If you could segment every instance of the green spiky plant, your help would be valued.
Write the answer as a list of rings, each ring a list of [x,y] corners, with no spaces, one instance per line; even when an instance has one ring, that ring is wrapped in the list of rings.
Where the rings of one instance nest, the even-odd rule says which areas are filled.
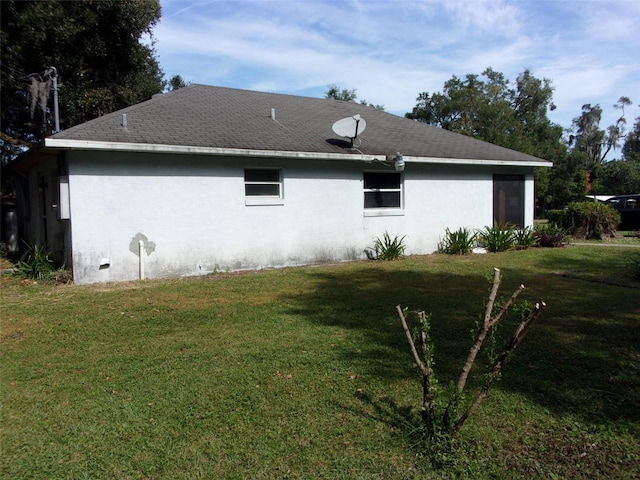
[[[445,231],[445,236],[438,246],[438,250],[440,253],[453,254],[467,254],[471,252],[476,243],[477,234],[471,230],[463,227],[462,227],[454,231],[450,231],[447,227]]]
[[[395,235],[392,239],[386,230],[382,238],[376,237],[374,240],[374,244],[373,249],[375,253],[375,259],[382,260],[395,260],[403,257],[406,249],[405,240],[406,236]]]
[[[527,226],[519,229],[514,230],[514,247],[517,249],[525,249],[533,247],[537,245],[537,240],[531,227]]]
[[[25,251],[21,258],[17,263],[15,267],[14,274],[21,278],[36,280],[43,280],[52,273],[55,269],[53,262],[51,259],[52,252],[46,246],[39,244],[29,244],[24,242]]]
[[[515,227],[512,226],[495,224],[493,227],[485,226],[485,229],[478,232],[478,237],[479,243],[483,246],[490,252],[500,252],[508,250],[514,247],[516,241],[515,238]]]

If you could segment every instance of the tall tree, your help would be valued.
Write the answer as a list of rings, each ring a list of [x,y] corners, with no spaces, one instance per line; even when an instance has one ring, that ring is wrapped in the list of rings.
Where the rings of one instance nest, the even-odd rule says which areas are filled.
[[[621,142],[625,137],[626,118],[624,108],[632,104],[629,98],[623,96],[614,104],[614,108],[621,110],[621,116],[605,130],[600,128],[600,123],[603,111],[599,105],[586,104],[582,106],[582,112],[580,116],[573,119],[573,133],[570,137],[570,141],[573,145],[575,151],[582,153],[586,163],[585,168],[591,168],[595,165],[602,164],[612,149],[614,150],[620,147]]]
[[[622,151],[625,160],[630,161],[636,161],[640,163],[640,116],[635,121],[633,130],[626,136]]]
[[[593,190],[596,193],[607,194],[631,194],[640,192],[640,118],[637,118],[631,131],[623,137],[624,141],[622,148],[623,159],[604,162],[597,170],[597,175]],[[610,132],[612,127],[608,127]]]
[[[581,115],[573,119],[572,132],[569,138],[571,147],[570,155],[574,160],[585,171],[586,187],[591,193],[606,194],[613,194],[632,193],[639,186],[638,177],[639,170],[637,166],[624,160],[607,161],[608,154],[622,146],[622,152],[625,156],[625,147],[629,144],[628,152],[631,148],[631,143],[627,144],[627,138],[632,139],[633,133],[626,135],[626,125],[625,108],[633,103],[628,97],[623,96],[612,106],[622,113],[615,123],[604,129],[600,126],[603,111],[599,105],[583,104]]]
[[[152,29],[159,20],[161,11],[159,0],[43,1],[23,1],[3,0],[0,4],[2,70],[1,74],[2,126],[1,146],[3,163],[28,147],[38,143],[52,131],[51,103],[46,99],[52,74],[45,69],[51,66],[56,68],[59,87],[60,122],[63,129],[138,102],[162,91],[163,86],[162,73],[152,47],[140,41],[152,34]],[[36,101],[32,102],[35,93],[39,93]]]
[[[562,135],[562,128],[550,122],[547,116],[547,110],[556,108],[552,102],[552,89],[550,81],[537,79],[527,70],[520,74],[513,85],[501,73],[488,68],[481,75],[469,74],[463,79],[456,76],[445,82],[443,92],[431,94],[427,92],[421,93],[417,98],[418,104],[405,116],[421,121],[496,144],[553,160],[555,155],[564,153],[558,146]]]
[[[573,127],[575,134],[570,135],[570,144],[575,152],[580,152],[583,159],[585,168],[589,168],[593,164],[600,163],[602,146],[605,138],[605,131],[600,129],[599,125],[602,114],[602,110],[599,105],[586,104],[582,106],[582,112],[580,116],[573,119]]]
[[[508,81],[503,74],[488,67],[481,75],[468,74],[463,78],[454,76],[444,84],[444,92],[431,94],[424,92],[417,97],[417,105],[406,116],[423,122],[499,145],[560,163],[566,159],[566,146],[562,141],[563,130],[561,126],[551,123],[546,112],[555,108],[552,102],[553,89],[549,80],[537,78],[527,69],[517,77],[515,84]],[[548,190],[553,184],[548,171],[541,169],[536,172],[536,195],[538,202],[545,206],[553,200]]]

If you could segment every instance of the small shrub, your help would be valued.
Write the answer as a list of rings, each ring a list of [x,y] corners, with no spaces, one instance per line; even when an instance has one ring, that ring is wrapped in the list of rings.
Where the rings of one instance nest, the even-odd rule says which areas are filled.
[[[406,246],[404,242],[406,236],[400,237],[397,235],[392,239],[386,231],[381,240],[378,236],[374,240],[374,246],[373,248],[374,254],[373,258],[381,260],[395,260],[404,256]]]
[[[522,227],[524,228],[514,230],[514,238],[515,248],[520,249],[525,249],[533,247],[537,245],[537,240],[532,229],[528,226]]]
[[[553,223],[559,225],[567,225],[567,210],[561,209],[553,209],[547,211],[546,218],[548,219],[549,223]]]
[[[591,202],[574,202],[569,204],[567,212],[567,225],[562,225],[570,228],[572,236],[577,238],[592,239],[600,239],[617,236],[616,229],[620,222],[620,214],[609,205],[603,203]]]
[[[535,227],[533,234],[539,247],[561,247],[566,243],[567,237],[566,231],[561,227],[553,223],[548,223],[546,224],[540,224]]]
[[[16,264],[13,270],[13,275],[20,278],[38,281],[51,282],[58,284],[61,283],[68,283],[72,281],[72,276],[70,272],[63,267],[58,269],[51,258],[52,253],[46,246],[38,244],[32,245],[25,243],[25,250],[20,259]]]
[[[50,250],[45,245],[35,244],[32,245],[25,243],[25,251],[21,258],[16,264],[14,274],[21,278],[36,280],[42,280],[55,270],[53,262],[50,258],[51,254]]]
[[[508,250],[514,247],[515,243],[515,228],[511,226],[497,225],[492,226],[494,227],[485,226],[485,230],[479,231],[478,234],[479,243],[483,246],[490,252],[500,252]]]
[[[434,465],[446,466],[451,457],[454,438],[469,418],[487,397],[490,389],[500,378],[505,362],[522,342],[530,326],[546,306],[544,302],[534,304],[525,301],[517,305],[514,302],[525,287],[521,284],[507,301],[502,301],[497,297],[501,280],[501,271],[495,268],[492,289],[485,306],[483,320],[474,333],[474,342],[469,352],[456,384],[452,382],[448,388],[443,388],[437,379],[434,370],[434,345],[430,335],[431,323],[431,315],[423,311],[418,311],[418,326],[412,330],[407,319],[410,310],[397,304],[396,308],[415,363],[422,375],[421,428],[413,431],[419,441],[416,446],[421,447]],[[472,399],[466,395],[467,382],[480,352],[489,349],[491,367],[484,377],[483,385],[474,393]],[[496,327],[502,318],[511,315],[518,324],[511,338],[506,337],[504,347],[496,349]]]
[[[438,244],[438,250],[440,253],[453,254],[469,254],[475,246],[477,234],[466,228],[460,228],[452,233],[447,227],[445,234],[445,238]]]

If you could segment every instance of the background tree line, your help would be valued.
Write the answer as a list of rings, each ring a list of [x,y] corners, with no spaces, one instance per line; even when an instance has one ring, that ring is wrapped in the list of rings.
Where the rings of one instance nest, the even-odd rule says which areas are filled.
[[[615,124],[601,128],[602,108],[598,105],[586,104],[567,130],[548,119],[548,112],[554,110],[551,80],[535,78],[528,69],[522,72],[512,84],[503,74],[488,68],[481,75],[469,74],[462,78],[454,76],[444,84],[443,91],[431,94],[424,92],[417,97],[417,105],[405,116],[433,125],[552,161],[555,165],[550,169],[537,169],[536,174],[536,202],[543,209],[563,207],[571,201],[582,198],[587,192],[595,194],[613,194],[636,193],[640,191],[640,117],[636,119],[631,132],[626,132],[625,108],[633,104],[628,97],[621,97],[612,108],[620,110],[620,115]],[[615,161],[607,161],[618,148],[623,158]]]
[[[3,165],[21,153],[38,144],[54,130],[51,89],[53,76],[57,75],[59,94],[60,127],[64,129],[147,99],[165,89],[181,88],[186,83],[177,75],[166,82],[152,46],[142,40],[152,38],[152,31],[162,15],[159,0],[41,1],[25,1],[3,0],[0,4],[1,92],[2,111],[0,144]],[[49,70],[52,65],[57,71]]]
[[[2,110],[0,144],[3,165],[40,143],[54,128],[50,94],[54,75],[59,87],[60,124],[63,129],[150,98],[154,94],[183,87],[187,84],[178,74],[166,81],[151,43],[140,41],[150,37],[161,15],[159,0],[43,1],[24,1],[4,0],[0,2],[1,92]],[[622,113],[614,125],[601,127],[602,108],[598,105],[585,105],[568,130],[551,122],[546,114],[555,108],[552,99],[553,88],[550,80],[537,78],[527,69],[511,82],[501,73],[489,68],[480,74],[468,74],[462,78],[454,76],[444,83],[442,92],[418,94],[416,105],[406,117],[553,161],[555,167],[536,171],[536,199],[541,208],[558,208],[584,195],[589,187],[592,193],[637,193],[640,189],[640,117],[636,119],[631,131],[627,132],[625,109],[632,104],[629,98],[621,97],[614,107]],[[325,97],[345,101],[357,101],[357,91],[330,85]],[[360,103],[384,110],[384,106],[361,100]],[[615,161],[609,161],[618,148],[622,157]]]

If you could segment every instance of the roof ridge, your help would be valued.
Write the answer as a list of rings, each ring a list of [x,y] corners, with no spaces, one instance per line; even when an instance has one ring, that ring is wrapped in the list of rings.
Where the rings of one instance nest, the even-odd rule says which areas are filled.
[[[366,155],[386,155],[400,151],[407,157],[420,158],[509,162],[537,162],[543,165],[548,163],[542,159],[454,132],[392,114],[365,104],[329,99],[200,84],[196,83],[165,93],[75,126],[54,135],[56,145],[60,146],[62,139],[108,144],[172,145],[202,149],[231,149],[253,151],[296,152],[319,154],[341,154],[350,145],[333,132],[332,125],[340,119],[358,114],[367,120],[367,128],[358,138],[363,140],[359,150]],[[122,115],[127,115],[127,126],[123,128]]]

